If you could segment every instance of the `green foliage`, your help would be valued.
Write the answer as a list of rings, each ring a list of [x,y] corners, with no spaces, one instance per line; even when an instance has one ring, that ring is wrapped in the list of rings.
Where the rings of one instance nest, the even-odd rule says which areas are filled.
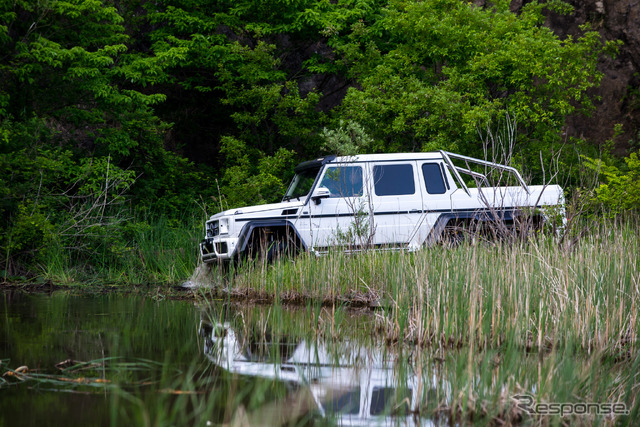
[[[46,249],[51,243],[54,238],[53,231],[53,226],[37,206],[34,205],[20,204],[12,224],[12,227],[5,237],[6,241],[4,248],[6,252],[6,256],[13,255],[23,259],[42,248]],[[39,258],[36,253],[36,258],[41,259]]]
[[[605,212],[611,215],[616,215],[630,211],[640,211],[640,165],[639,152],[635,152],[624,158],[624,168],[619,168],[615,166],[606,164],[601,160],[597,160],[584,156],[585,164],[588,168],[598,173],[601,179],[601,183],[593,192],[593,200],[604,207]]]
[[[324,128],[322,132],[323,141],[322,149],[330,153],[343,156],[350,156],[375,151],[374,146],[374,141],[366,132],[362,126],[355,122],[351,121],[345,123],[343,120],[340,120],[338,129],[332,130]]]
[[[222,180],[223,184],[221,190],[226,197],[220,204],[222,209],[234,208],[249,204],[253,205],[276,202],[280,200],[286,189],[284,183],[290,179],[294,163],[294,152],[281,148],[272,156],[266,156],[259,151],[249,150],[245,142],[232,137],[223,137],[223,143],[222,153],[226,156],[229,166],[226,170]]]
[[[229,58],[236,58],[222,64],[218,73],[221,83],[221,87],[226,96],[222,98],[222,103],[234,108],[231,118],[236,124],[243,138],[258,148],[268,148],[276,137],[286,140],[294,140],[302,138],[316,130],[317,121],[312,118],[316,115],[314,109],[319,99],[318,94],[312,92],[302,99],[296,82],[286,81],[286,73],[279,68],[280,61],[273,56],[275,46],[259,42],[254,49],[235,43],[231,45]]]
[[[161,209],[164,213],[175,216],[204,189],[203,173],[193,170],[193,163],[163,148],[163,137],[171,127],[156,116],[153,108],[167,97],[163,94],[136,89],[152,81],[148,76],[154,72],[148,64],[155,62],[139,54],[129,54],[131,40],[124,26],[124,19],[110,2],[101,0],[42,1],[3,3],[0,9],[4,25],[0,30],[0,51],[4,59],[0,65],[0,172],[2,177],[0,183],[0,233],[3,243],[0,253],[9,266],[18,270],[41,260],[44,253],[53,245],[81,256],[98,252],[103,245],[119,247],[118,237],[133,209],[131,203]],[[131,70],[136,68],[149,70],[136,76]]]
[[[169,224],[178,224],[186,207],[198,199],[205,210],[273,202],[281,199],[295,163],[315,156],[323,150],[341,154],[446,149],[474,155],[482,154],[482,138],[478,132],[508,114],[516,118],[518,139],[513,157],[519,166],[537,165],[542,151],[547,161],[559,152],[561,129],[568,114],[592,108],[586,94],[602,77],[595,67],[599,56],[615,51],[615,44],[602,44],[597,33],[585,27],[580,37],[561,40],[543,25],[547,10],[569,13],[571,8],[559,0],[528,3],[517,16],[509,10],[509,1],[500,0],[483,7],[456,0],[427,0],[420,2],[393,0],[282,1],[174,0],[154,3],[142,0],[56,0],[36,1],[18,0],[0,4],[0,201],[0,236],[3,241],[0,251],[6,263],[31,269],[46,246],[57,246],[79,261],[89,253],[124,254],[132,246],[129,228],[138,226],[131,218],[140,213],[165,215]],[[575,143],[576,149],[559,159],[573,169],[584,147]],[[527,172],[536,179],[544,175],[538,165]]]
[[[493,7],[479,8],[470,3],[453,0],[433,0],[421,2],[389,2],[379,22],[369,26],[354,27],[352,41],[338,48],[359,80],[360,86],[350,88],[340,110],[341,116],[354,119],[373,131],[374,138],[385,141],[385,148],[391,151],[419,149],[432,150],[437,148],[473,152],[478,149],[476,130],[508,112],[519,119],[520,145],[538,141],[548,143],[556,138],[567,115],[575,111],[577,104],[588,109],[591,105],[585,91],[599,83],[601,75],[596,69],[597,59],[607,47],[602,44],[597,33],[586,28],[583,37],[561,40],[542,24],[544,7],[562,7],[560,1],[542,5],[535,2],[528,4],[519,16],[511,13],[506,2],[495,2]],[[381,30],[384,37],[377,36]]]

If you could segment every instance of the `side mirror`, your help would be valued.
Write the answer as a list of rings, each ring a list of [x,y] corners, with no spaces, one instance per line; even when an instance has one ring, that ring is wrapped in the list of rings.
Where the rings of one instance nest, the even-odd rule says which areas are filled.
[[[316,203],[314,204],[318,204],[322,201],[321,200],[325,198],[330,198],[331,194],[329,189],[325,187],[317,187],[313,193],[311,199]]]

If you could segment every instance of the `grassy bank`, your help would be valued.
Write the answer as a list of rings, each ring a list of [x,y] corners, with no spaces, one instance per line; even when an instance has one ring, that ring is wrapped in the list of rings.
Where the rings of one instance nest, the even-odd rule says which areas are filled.
[[[293,260],[284,260],[272,265],[260,262],[245,266],[222,279],[214,272],[206,279],[232,295],[267,301],[297,302],[312,299],[326,302],[384,306],[392,316],[379,316],[378,329],[391,341],[403,340],[423,344],[454,346],[471,344],[477,347],[496,347],[506,342],[526,348],[548,349],[557,345],[578,347],[589,351],[606,349],[612,358],[624,358],[637,351],[640,298],[640,238],[635,222],[594,228],[574,245],[562,244],[555,237],[498,245],[483,243],[452,248],[438,247],[413,253],[364,253],[354,256],[336,253],[320,258],[305,254]]]
[[[132,215],[131,219],[110,227],[104,227],[84,233],[81,237],[74,240],[58,236],[36,254],[31,254],[27,261],[15,255],[6,258],[0,274],[0,279],[7,283],[50,282],[56,285],[114,285],[124,287],[134,285],[158,285],[163,286],[180,284],[191,276],[198,263],[198,244],[202,237],[202,219],[196,215],[192,217],[186,216],[181,220],[169,220],[163,217],[156,217],[149,215]]]
[[[149,284],[160,285],[179,284],[191,278],[214,285],[214,292],[261,301],[301,302],[312,300],[326,303],[384,307],[387,315],[378,317],[377,330],[391,342],[400,340],[427,345],[494,347],[507,343],[530,349],[548,349],[557,345],[577,347],[588,351],[605,349],[612,358],[624,358],[637,351],[640,299],[640,234],[636,220],[594,227],[573,244],[549,236],[506,244],[479,243],[450,248],[440,246],[415,252],[369,252],[352,255],[336,252],[320,258],[307,254],[270,264],[257,261],[223,273],[198,265],[197,243],[202,235],[198,219],[176,223],[155,219],[135,221],[135,226],[115,239],[107,234],[90,250],[51,249],[33,269],[31,280],[67,284],[82,283],[116,285]]]

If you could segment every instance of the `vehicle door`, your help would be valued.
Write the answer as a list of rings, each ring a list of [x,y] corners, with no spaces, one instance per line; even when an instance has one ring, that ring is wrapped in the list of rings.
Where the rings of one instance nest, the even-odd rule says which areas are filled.
[[[452,211],[452,201],[451,196],[456,187],[452,180],[451,176],[447,172],[442,161],[436,160],[426,160],[418,162],[420,170],[420,184],[422,188],[423,196],[423,207],[424,217],[420,228],[419,237],[419,242],[423,243],[437,220],[443,214],[450,214]],[[467,194],[459,190],[466,196]]]
[[[388,162],[377,162],[369,164],[372,180],[370,184],[371,190],[371,203],[373,214],[372,228],[374,232],[373,243],[378,246],[406,247],[414,242],[422,216],[422,190],[418,182],[417,161],[390,161]]]
[[[326,198],[311,200],[309,204],[310,235],[314,251],[326,251],[330,247],[338,245],[353,248],[359,246],[368,235],[368,211],[365,206],[364,169],[363,164],[350,163],[346,164],[327,165],[324,169],[316,187],[323,187],[329,190],[329,194]]]

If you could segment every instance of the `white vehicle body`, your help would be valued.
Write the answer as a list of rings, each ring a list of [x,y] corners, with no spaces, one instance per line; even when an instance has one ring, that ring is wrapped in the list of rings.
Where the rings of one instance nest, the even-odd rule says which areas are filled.
[[[430,153],[379,154],[344,157],[328,156],[300,164],[295,168],[296,174],[282,202],[229,210],[213,215],[205,224],[205,239],[199,245],[203,262],[225,261],[247,254],[277,250],[292,246],[318,254],[326,253],[334,246],[353,252],[364,248],[414,250],[447,238],[445,230],[455,224],[486,223],[502,224],[511,227],[525,212],[542,211],[536,215],[539,222],[544,221],[545,209],[556,206],[559,213],[563,213],[563,191],[558,185],[528,186],[515,168],[441,151]],[[469,169],[469,163],[479,164],[487,171],[496,171],[515,178],[516,186],[488,186],[487,175]],[[460,174],[471,176],[478,184],[478,188],[468,188]],[[456,166],[451,159],[464,162],[467,167]]]

